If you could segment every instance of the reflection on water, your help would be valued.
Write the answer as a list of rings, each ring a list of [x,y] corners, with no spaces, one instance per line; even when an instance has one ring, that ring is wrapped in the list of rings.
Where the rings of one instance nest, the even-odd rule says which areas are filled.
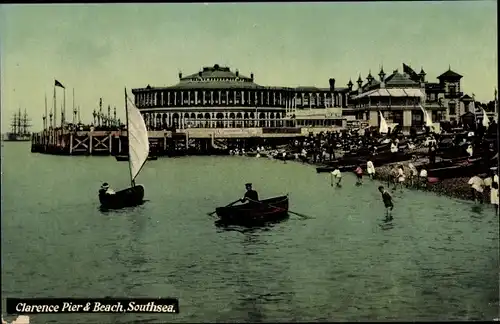
[[[119,164],[112,158],[72,157],[68,159],[6,150],[3,161],[2,262],[2,296],[59,297],[174,297],[180,300],[180,315],[135,314],[33,315],[32,323],[76,323],[199,322],[380,321],[386,320],[419,321],[491,319],[498,316],[498,234],[499,218],[491,208],[412,190],[397,190],[392,226],[383,222],[385,212],[376,181],[367,181],[357,187],[355,177],[349,174],[344,175],[342,188],[331,188],[329,174],[317,174],[314,168],[306,165],[240,157],[214,157],[159,159],[152,167],[146,166],[140,176],[147,189],[148,204],[116,211],[100,212],[94,188],[105,180],[117,187],[128,182],[126,165]],[[290,191],[290,210],[315,216],[307,220],[291,215],[287,221],[251,228],[219,224],[205,214],[225,201],[231,201],[245,182],[253,182],[261,197],[272,197]]]

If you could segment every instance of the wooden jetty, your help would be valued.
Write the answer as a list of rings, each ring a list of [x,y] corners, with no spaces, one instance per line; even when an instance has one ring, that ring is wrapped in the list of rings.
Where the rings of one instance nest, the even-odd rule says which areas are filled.
[[[320,131],[315,129],[292,127],[287,128],[281,127],[275,128],[191,128],[167,131],[149,131],[151,153],[157,156],[187,154],[211,154],[226,150],[230,147],[244,147],[248,145],[261,144],[263,139],[270,144],[284,144],[295,138],[304,137],[312,131]],[[74,130],[55,128],[33,134],[31,140],[31,152],[61,155],[114,155],[127,154],[127,131],[123,129],[97,130]]]

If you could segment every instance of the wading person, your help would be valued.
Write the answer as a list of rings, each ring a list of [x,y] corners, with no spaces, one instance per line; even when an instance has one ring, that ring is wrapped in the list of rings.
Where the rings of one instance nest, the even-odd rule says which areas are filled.
[[[405,180],[405,176],[403,166],[401,165],[400,164],[397,170],[398,174],[397,179],[400,186],[402,190],[404,185]]]
[[[386,209],[386,221],[390,221],[393,220],[392,213],[392,211],[394,207],[392,199],[392,196],[385,190],[383,186],[379,186],[378,189],[381,194],[382,194],[382,198],[384,205]]]
[[[491,187],[490,195],[490,199],[491,203],[495,209],[495,213],[498,217],[499,207],[499,186],[498,182],[493,181]]]
[[[491,176],[485,179],[484,178],[484,183],[485,187],[489,187],[490,193],[490,202],[493,206],[495,209],[495,213],[498,214],[499,196],[498,187],[499,189],[498,181],[498,177],[493,170],[497,168],[492,168]]]
[[[250,183],[246,183],[245,185],[246,191],[243,198],[239,201],[244,202],[248,202],[248,204],[257,204],[259,200],[258,193],[254,190],[252,188],[252,184]]]
[[[474,176],[469,180],[468,184],[471,185],[471,193],[475,203],[479,200],[480,203],[483,203],[483,199],[484,183],[483,179],[482,179],[478,176]]]
[[[335,181],[337,187],[341,187],[342,174],[341,173],[338,167],[339,166],[335,166],[334,172],[333,170],[331,173],[331,186],[333,187]]]
[[[372,181],[375,173],[375,169],[374,165],[372,161],[368,161],[367,164],[367,172],[371,180],[372,178]]]
[[[361,167],[361,166],[357,165],[359,166],[355,169],[355,173],[357,177],[357,180],[356,185],[361,185],[362,183],[362,179],[363,171]]]
[[[415,182],[415,181],[418,177],[418,172],[416,168],[412,162],[410,162],[408,166],[410,170],[409,179],[409,186],[412,187],[414,186]]]

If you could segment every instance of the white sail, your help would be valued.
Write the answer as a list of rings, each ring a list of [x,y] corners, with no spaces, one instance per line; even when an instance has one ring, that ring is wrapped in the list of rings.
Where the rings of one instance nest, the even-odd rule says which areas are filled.
[[[475,95],[473,94],[472,94],[472,105],[471,110],[474,114],[475,122],[477,122],[476,119],[477,118],[476,115],[475,99]]]
[[[127,112],[128,126],[127,130],[129,145],[129,162],[131,174],[131,180],[134,181],[148,157],[149,153],[149,145],[148,134],[144,119],[135,105],[127,106]]]
[[[420,105],[420,107],[422,111],[424,116],[425,124],[428,127],[433,127],[433,123],[429,113]]]
[[[483,113],[483,117],[482,124],[484,127],[489,127],[489,117],[487,115],[486,111],[482,108]]]
[[[388,125],[385,119],[380,111],[379,110],[380,118],[381,118],[380,121],[379,133],[387,133],[389,132]]]

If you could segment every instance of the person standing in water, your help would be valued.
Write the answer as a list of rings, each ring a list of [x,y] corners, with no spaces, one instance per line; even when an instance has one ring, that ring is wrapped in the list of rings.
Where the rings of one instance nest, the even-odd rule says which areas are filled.
[[[392,197],[384,188],[383,186],[379,186],[378,189],[381,194],[382,194],[382,198],[384,205],[386,209],[386,221],[390,221],[393,220],[392,213],[392,211],[394,207]]]
[[[338,167],[339,166],[335,166],[334,172],[333,170],[331,173],[331,185],[333,188],[334,180],[335,179],[336,179],[336,183],[337,187],[341,187],[342,174],[341,173]]]
[[[402,191],[404,185],[405,179],[405,175],[404,170],[402,165],[399,165],[397,169],[398,174],[398,178],[397,180],[400,185]],[[397,184],[395,187],[396,188]]]
[[[408,165],[410,171],[409,178],[409,186],[412,187],[415,185],[415,181],[418,177],[418,172],[413,162],[410,162]]]
[[[372,161],[368,161],[367,164],[367,172],[371,180],[373,180],[374,175],[375,173],[375,169],[374,165]]]
[[[354,171],[357,177],[357,180],[356,185],[361,185],[362,183],[363,170],[362,169],[360,165],[358,165],[358,167],[354,170],[356,171]]]

